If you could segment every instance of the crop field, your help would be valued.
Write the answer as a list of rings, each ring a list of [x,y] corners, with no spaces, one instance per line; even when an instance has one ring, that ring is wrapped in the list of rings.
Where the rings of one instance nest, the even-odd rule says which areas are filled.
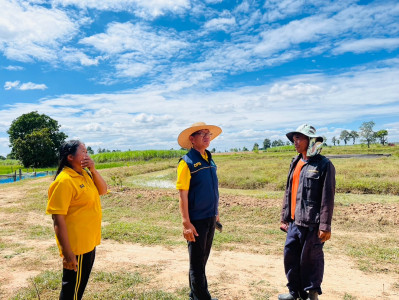
[[[173,157],[142,158],[135,160],[114,160],[95,157],[98,166],[108,166],[99,170],[109,185],[109,193],[102,197],[103,218],[102,231],[102,243],[97,249],[97,259],[83,299],[188,299],[188,253],[181,232],[181,223],[178,205],[178,194],[174,187],[179,154]],[[330,157],[337,170],[337,191],[331,240],[325,244],[326,265],[322,299],[330,300],[343,299],[399,299],[399,156],[396,147],[375,148],[369,149],[356,145],[343,152],[343,147],[327,147],[322,153]],[[209,288],[213,296],[221,299],[277,299],[277,294],[286,292],[282,256],[285,234],[279,230],[279,217],[286,176],[291,159],[296,154],[292,151],[268,152],[218,153],[214,155],[218,170],[220,189],[220,216],[225,230],[216,234],[207,269]],[[47,190],[52,178],[47,177],[0,185],[0,299],[57,299],[61,277],[61,262],[55,243],[51,217],[44,214],[47,198]],[[385,156],[333,158],[339,154],[383,154],[392,154]]]

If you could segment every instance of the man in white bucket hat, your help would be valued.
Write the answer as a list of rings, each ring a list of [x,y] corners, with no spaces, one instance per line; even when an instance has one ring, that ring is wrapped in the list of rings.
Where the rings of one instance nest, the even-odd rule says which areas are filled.
[[[211,296],[208,290],[208,285],[205,270],[206,265],[211,249],[216,224],[219,220],[218,205],[219,201],[218,182],[216,171],[216,165],[213,160],[210,152],[206,150],[209,146],[211,141],[219,135],[222,131],[220,127],[199,122],[184,130],[180,134],[178,138],[178,142],[180,146],[189,150],[189,152],[181,158],[178,166],[176,187],[179,191],[179,204],[183,227],[183,236],[187,241],[190,261],[189,276],[190,291],[189,298],[193,300],[212,300]]]
[[[284,251],[284,263],[285,271],[288,282],[287,286],[289,290],[289,294],[282,294],[278,295],[278,300],[292,300],[301,299],[318,300],[318,295],[322,293],[321,287],[324,271],[324,257],[323,250],[324,242],[330,239],[331,233],[331,224],[334,206],[335,184],[335,169],[330,160],[319,154],[323,143],[323,137],[316,134],[316,129],[308,124],[303,124],[294,131],[286,134],[287,138],[293,143],[299,155],[294,158],[290,166],[282,209],[280,228],[287,233]]]

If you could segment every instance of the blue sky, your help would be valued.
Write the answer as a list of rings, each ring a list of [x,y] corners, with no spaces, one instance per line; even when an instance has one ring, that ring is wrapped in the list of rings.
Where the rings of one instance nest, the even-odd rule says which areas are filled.
[[[311,123],[329,141],[343,130],[358,130],[363,121],[375,121],[375,130],[388,129],[388,141],[399,141],[399,4],[395,1],[268,0],[264,1],[182,0],[37,0],[25,1],[0,0],[0,156],[10,153],[7,131],[12,121],[22,114],[34,111],[46,114],[57,120],[69,138],[79,138],[94,149],[178,149],[177,136],[183,129],[198,121],[219,125],[224,132],[210,145],[221,151],[245,146],[250,149],[255,142],[261,144],[265,138],[286,140],[285,133],[304,123]]]

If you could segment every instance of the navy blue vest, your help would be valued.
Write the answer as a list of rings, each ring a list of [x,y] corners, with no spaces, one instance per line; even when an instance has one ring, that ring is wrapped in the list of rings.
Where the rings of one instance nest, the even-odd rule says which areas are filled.
[[[198,151],[192,148],[187,154],[182,157],[182,158],[188,165],[191,175],[188,197],[188,207],[190,220],[199,220],[216,216],[218,213],[219,194],[218,189],[218,181],[216,173],[217,167],[213,160],[210,152],[206,150],[209,162],[204,159]]]

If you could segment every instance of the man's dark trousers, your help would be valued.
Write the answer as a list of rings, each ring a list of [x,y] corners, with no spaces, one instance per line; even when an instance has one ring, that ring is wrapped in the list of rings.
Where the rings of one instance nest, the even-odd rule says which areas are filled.
[[[195,236],[195,242],[188,242],[188,247],[190,264],[189,277],[191,291],[190,292],[190,299],[197,300],[210,300],[211,296],[208,290],[208,286],[205,271],[206,264],[210,253],[214,235],[216,217],[213,217],[204,219],[191,221],[199,236]]]
[[[303,295],[303,291],[314,290],[321,294],[321,286],[324,270],[324,256],[323,249],[324,243],[321,243],[320,239],[318,236],[318,227],[315,228],[298,226],[292,221],[289,226],[284,251],[284,261],[285,271],[288,281],[287,285],[290,292],[295,298]]]

